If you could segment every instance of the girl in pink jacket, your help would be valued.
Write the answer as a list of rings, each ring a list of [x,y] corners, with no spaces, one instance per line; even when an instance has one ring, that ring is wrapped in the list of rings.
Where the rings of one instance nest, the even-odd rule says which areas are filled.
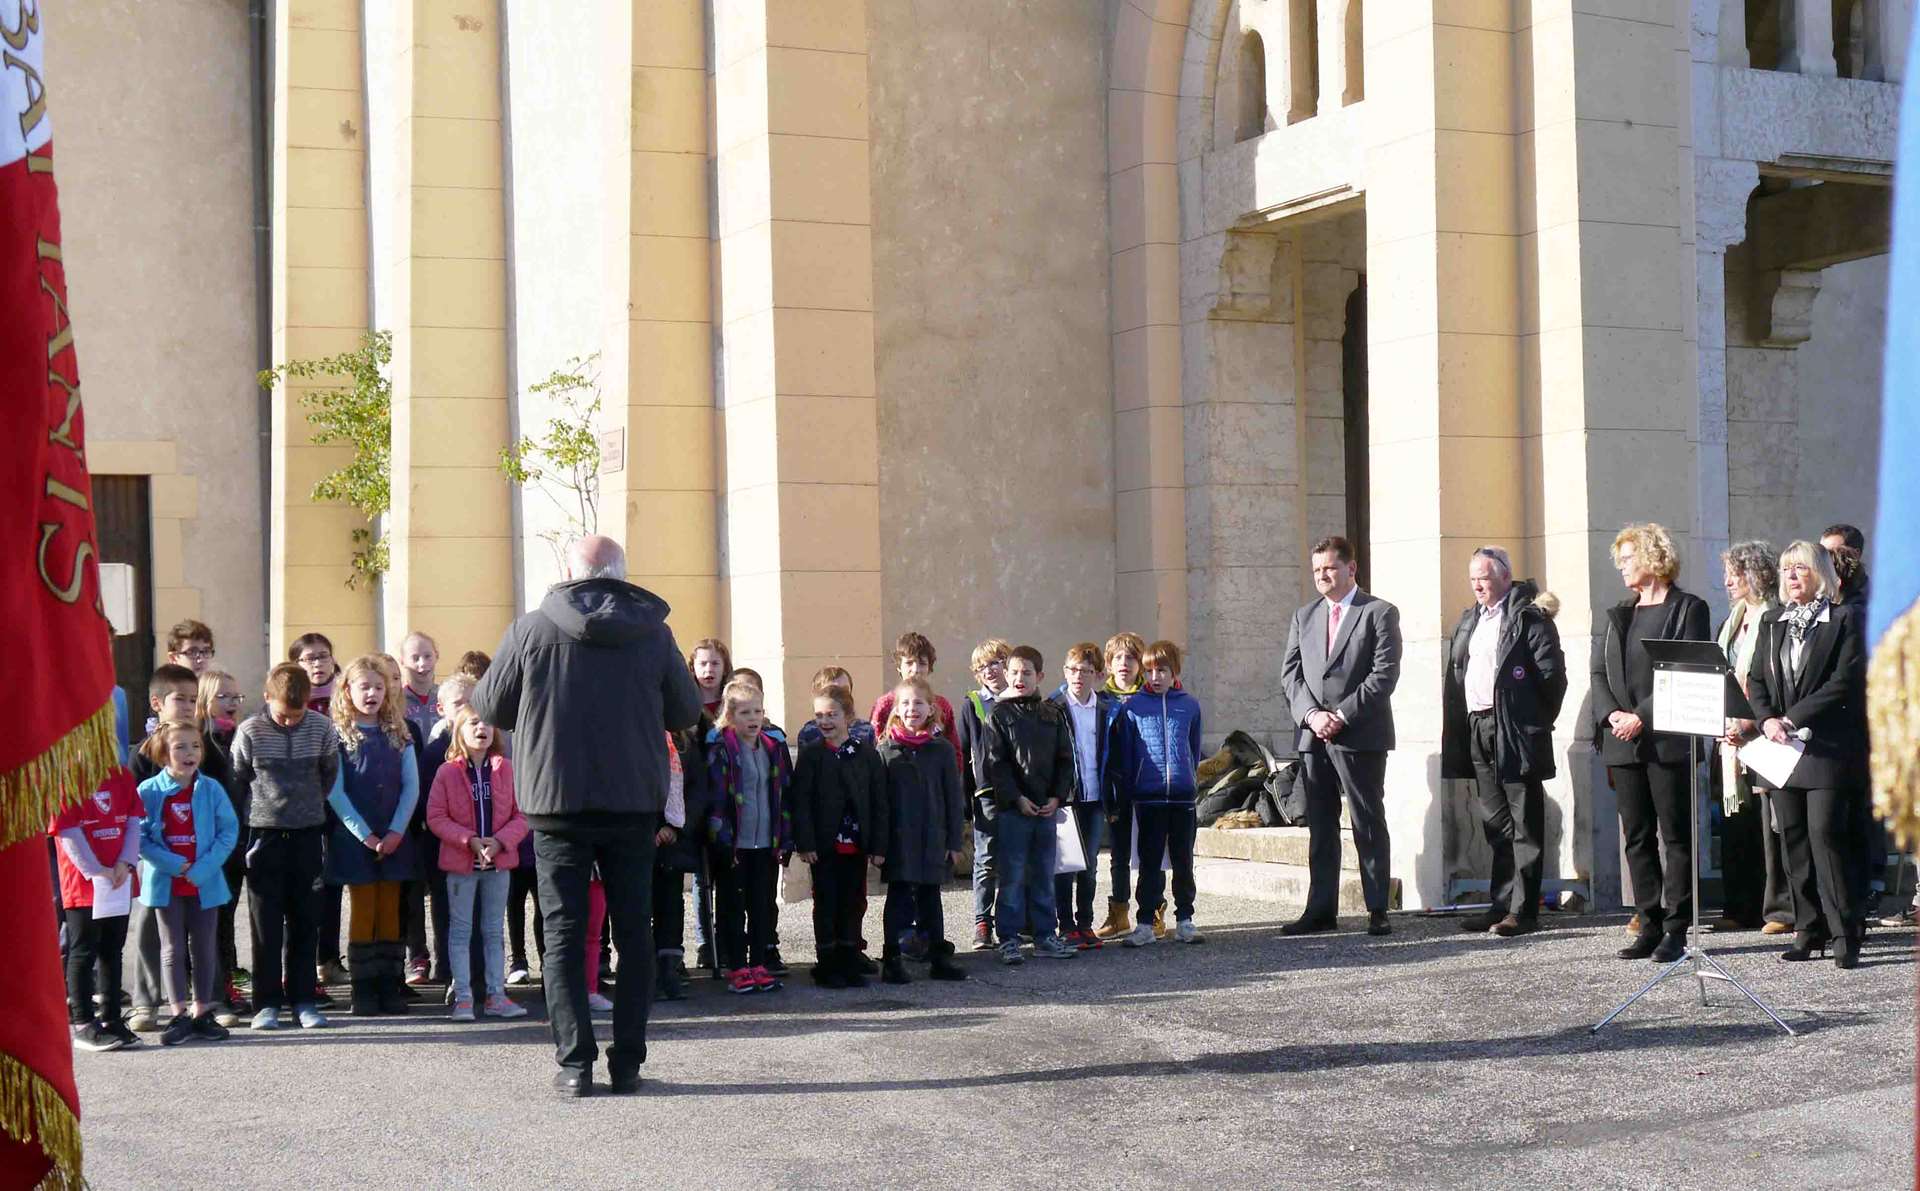
[[[486,997],[481,1011],[491,1017],[519,1018],[528,1012],[505,995],[505,962],[503,932],[510,871],[519,861],[519,845],[530,827],[514,800],[511,762],[504,756],[497,731],[467,706],[454,715],[446,760],[436,774],[429,796],[426,815],[427,827],[441,842],[438,863],[447,876],[449,908],[449,965],[452,973],[453,1021],[475,1021],[469,956],[477,902],[485,965]]]

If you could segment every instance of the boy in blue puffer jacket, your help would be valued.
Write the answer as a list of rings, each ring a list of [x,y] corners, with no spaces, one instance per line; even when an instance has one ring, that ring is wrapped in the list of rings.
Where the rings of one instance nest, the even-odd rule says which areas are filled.
[[[1164,902],[1163,857],[1170,852],[1176,926],[1173,937],[1184,944],[1205,942],[1193,920],[1196,890],[1193,857],[1196,826],[1196,767],[1201,757],[1202,711],[1197,699],[1177,685],[1182,659],[1180,647],[1165,639],[1149,645],[1143,658],[1142,689],[1127,698],[1113,722],[1108,764],[1108,777],[1122,806],[1132,811],[1138,851],[1136,894],[1138,923],[1122,942],[1128,947],[1141,947],[1156,941],[1152,921]]]

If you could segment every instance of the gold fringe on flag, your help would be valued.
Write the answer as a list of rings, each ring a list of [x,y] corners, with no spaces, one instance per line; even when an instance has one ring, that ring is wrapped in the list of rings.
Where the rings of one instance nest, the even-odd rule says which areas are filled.
[[[1920,839],[1920,601],[1895,620],[1875,646],[1868,672],[1868,709],[1871,746],[1870,754],[1875,813],[1889,825],[1903,849],[1912,850]]]
[[[28,1066],[9,1054],[0,1053],[0,1129],[17,1142],[38,1147],[52,1163],[52,1168],[38,1186],[46,1191],[79,1191],[86,1186],[82,1173],[82,1146],[78,1120],[70,1107],[57,1091]]]
[[[114,708],[111,700],[65,735],[41,755],[11,771],[0,775],[0,849],[46,832],[50,820],[62,810],[91,794],[119,760]]]

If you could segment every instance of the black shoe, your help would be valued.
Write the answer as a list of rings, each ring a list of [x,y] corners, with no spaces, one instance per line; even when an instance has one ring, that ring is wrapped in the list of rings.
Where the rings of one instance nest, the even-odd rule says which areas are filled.
[[[1372,936],[1385,936],[1393,933],[1386,911],[1370,911],[1369,916],[1369,923],[1367,933]]]
[[[1672,932],[1664,935],[1650,957],[1656,963],[1671,963],[1683,957],[1686,950],[1686,937],[1684,932]]]
[[[849,970],[862,976],[870,977],[880,974],[881,968],[871,958],[856,950],[849,953],[848,964]],[[774,970],[769,968],[770,972]]]
[[[126,1044],[94,1020],[72,1025],[71,1032],[74,1049],[92,1052],[103,1052],[120,1049]]]
[[[1525,918],[1510,914],[1505,916],[1490,928],[1490,932],[1499,937],[1509,938],[1538,931],[1539,927],[1537,919],[1529,917]]]
[[[963,981],[969,978],[967,972],[953,961],[954,950],[951,944],[944,944],[944,952],[936,950],[930,952],[931,959],[929,977],[934,980],[947,981]]]
[[[642,1079],[638,1069],[631,1071],[616,1072],[610,1071],[607,1083],[608,1094],[619,1095],[627,1095],[639,1093],[642,1085]]]
[[[673,1001],[685,999],[684,975],[675,957],[662,957],[659,961],[656,976],[656,999],[662,1001]]]
[[[1828,949],[1830,938],[1824,931],[1797,932],[1794,944],[1780,954],[1780,960],[1787,962],[1802,962],[1810,960],[1816,951],[1824,957]]]
[[[1310,918],[1304,916],[1282,926],[1279,933],[1283,936],[1295,936],[1332,931],[1336,929],[1336,921],[1331,918]]]
[[[1834,950],[1834,962],[1837,969],[1852,970],[1858,968],[1861,942],[1864,934],[1864,929],[1856,933],[1851,933],[1838,940]]]
[[[895,953],[884,956],[881,970],[883,983],[899,985],[910,983],[911,979],[899,954]]]
[[[817,986],[829,989],[843,989],[847,987],[846,979],[838,964],[830,959],[815,963],[810,976]]]
[[[185,1013],[176,1015],[161,1033],[161,1042],[163,1046],[175,1046],[193,1036],[193,1018]]]
[[[769,974],[779,977],[788,975],[791,971],[782,958],[777,947],[768,947],[763,965]]]
[[[104,1031],[121,1042],[123,1048],[136,1046],[140,1044],[141,1040],[126,1024],[124,1020],[116,1016],[101,1025]]]
[[[563,1098],[584,1098],[593,1094],[594,1090],[591,1067],[582,1069],[562,1068],[553,1076],[551,1083],[556,1093]]]
[[[711,944],[700,944],[697,949],[695,967],[712,970],[715,966],[714,961],[714,952]]]
[[[1489,933],[1505,916],[1500,910],[1489,909],[1485,912],[1471,916],[1461,921],[1458,929],[1464,933]]]
[[[1633,943],[1617,951],[1617,956],[1624,960],[1635,960],[1644,959],[1654,955],[1661,946],[1664,935],[1658,934],[1643,934],[1636,937]]]
[[[229,1029],[222,1026],[215,1020],[213,1011],[209,1010],[191,1020],[191,1035],[198,1039],[210,1041],[224,1041],[231,1035]]]

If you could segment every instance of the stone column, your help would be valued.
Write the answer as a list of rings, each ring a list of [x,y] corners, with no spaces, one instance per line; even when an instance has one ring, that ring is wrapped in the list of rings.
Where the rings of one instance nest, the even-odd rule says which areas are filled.
[[[715,94],[726,467],[726,565],[734,660],[762,672],[775,719],[798,725],[812,671],[831,659],[846,665],[863,692],[881,684],[878,472],[871,250],[865,3],[821,5],[800,0],[714,0]]]
[[[368,328],[368,246],[365,131],[367,125],[359,5],[321,0],[292,0],[275,6],[273,120],[272,359],[277,363],[352,351]],[[316,481],[351,458],[345,446],[313,446],[300,396],[326,384],[294,383],[279,388],[273,398],[269,608],[269,648],[273,661],[283,658],[288,641],[307,631],[326,632],[344,657],[376,646],[376,595],[371,584],[350,591],[352,531],[365,525],[357,512],[339,504],[315,504],[308,495]]]
[[[1694,528],[1695,588],[1718,604],[1719,592],[1707,590],[1714,562],[1731,542],[1729,498],[1726,254],[1729,247],[1745,239],[1747,201],[1759,178],[1754,163],[1701,158],[1695,162],[1695,272],[1696,378],[1698,401],[1694,436],[1697,469],[1696,518]]]
[[[627,276],[618,332],[626,340],[624,388],[611,396],[608,426],[624,431],[626,468],[608,479],[603,516],[626,543],[633,580],[659,593],[673,607],[670,623],[683,643],[720,632],[718,474],[713,356],[713,252],[709,146],[709,83],[704,0],[632,0],[630,184],[619,198],[630,205],[630,252],[621,263]]]
[[[1781,70],[1811,76],[1832,78],[1837,74],[1832,23],[1832,6],[1830,0],[1781,0],[1787,7],[1782,25]]]
[[[501,9],[497,1],[466,5],[458,12],[435,0],[396,0],[387,39],[369,38],[370,51],[389,56],[369,76],[390,78],[391,105],[376,110],[379,164],[372,198],[381,235],[375,298],[381,319],[394,332],[391,568],[383,583],[386,645],[394,648],[409,630],[425,631],[447,649],[492,648],[516,611],[509,487],[498,469],[498,451],[508,442],[507,252],[502,163]]]
[[[1367,11],[1366,54],[1371,77],[1395,82],[1368,95],[1367,230],[1370,485],[1373,592],[1399,606],[1405,647],[1387,789],[1394,868],[1407,906],[1438,904],[1447,893],[1438,758],[1440,737],[1439,682],[1443,641],[1470,597],[1465,580],[1467,556],[1483,541],[1523,544],[1526,439],[1519,399],[1521,217],[1517,208],[1513,27],[1507,6],[1455,12],[1463,23],[1441,24],[1428,4],[1375,5]],[[1529,553],[1521,548],[1515,561],[1525,570]]]

